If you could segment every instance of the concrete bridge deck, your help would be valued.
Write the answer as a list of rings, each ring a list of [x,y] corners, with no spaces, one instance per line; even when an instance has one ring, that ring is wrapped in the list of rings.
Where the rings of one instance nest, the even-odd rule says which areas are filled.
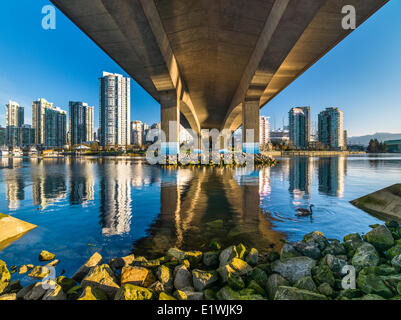
[[[387,0],[50,0],[112,58],[153,97],[160,102],[162,127],[170,142],[176,142],[179,128],[170,133],[168,126],[169,121],[177,121],[199,133],[203,129],[228,129],[233,131],[240,127],[255,130],[255,143],[259,142],[259,110],[354,30],[343,30],[342,23],[344,16],[341,9],[347,5],[355,6],[357,27],[389,1]]]

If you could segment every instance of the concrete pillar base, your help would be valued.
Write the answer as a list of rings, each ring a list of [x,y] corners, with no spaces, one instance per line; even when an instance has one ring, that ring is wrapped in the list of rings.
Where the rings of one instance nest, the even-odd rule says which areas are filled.
[[[177,142],[162,142],[161,145],[161,153],[163,156],[168,155],[175,155],[179,154],[179,143]]]
[[[244,142],[242,147],[242,151],[245,153],[250,154],[259,154],[260,152],[260,147],[259,143],[250,143]]]

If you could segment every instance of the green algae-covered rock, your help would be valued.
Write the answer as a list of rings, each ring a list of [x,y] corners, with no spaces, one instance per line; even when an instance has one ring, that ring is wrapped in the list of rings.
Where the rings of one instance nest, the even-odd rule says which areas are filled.
[[[53,287],[46,292],[42,299],[42,300],[53,301],[60,301],[67,300],[67,296],[60,285],[56,283]]]
[[[218,299],[219,300],[240,300],[240,294],[229,287],[227,286],[225,286],[217,292],[216,296]]]
[[[322,283],[317,289],[318,292],[328,297],[333,297],[335,293],[335,292],[331,286],[327,283]]]
[[[351,299],[358,298],[362,296],[363,294],[361,290],[357,289],[346,289],[348,290],[343,290],[339,292],[337,299],[341,300],[342,298]]]
[[[199,264],[202,260],[203,253],[200,251],[188,251],[186,252],[185,253],[185,259],[189,261],[191,265],[191,266],[195,266]]]
[[[67,295],[67,300],[77,300],[81,295],[83,291],[83,290],[82,286],[78,285],[77,285],[68,290]]]
[[[322,261],[322,264],[327,265],[333,273],[335,277],[341,277],[342,275],[342,271],[345,266],[348,265],[347,261],[339,258],[333,255],[329,254],[325,256]]]
[[[116,296],[115,295],[115,300],[151,300],[153,296],[153,292],[146,288],[141,287],[130,284],[125,284],[118,290]]]
[[[274,299],[277,289],[281,286],[288,286],[290,285],[289,281],[285,279],[285,278],[278,274],[273,274],[268,277],[268,280],[266,284],[266,289],[268,296],[270,299]]]
[[[185,252],[177,248],[170,248],[167,253],[169,256],[173,257],[179,261],[185,260]]]
[[[252,289],[253,290],[258,294],[262,296],[267,296],[266,292],[265,291],[255,280],[251,280],[248,285],[248,289]]]
[[[195,292],[193,287],[189,287],[178,290],[177,289],[174,293],[174,296],[179,300],[203,300],[203,292]]]
[[[367,295],[366,295],[360,298],[354,299],[355,300],[385,300],[384,298],[378,295],[373,294],[369,294]]]
[[[401,245],[396,245],[387,250],[386,255],[389,260],[391,260],[395,258],[397,256],[401,255]]]
[[[103,264],[103,259],[101,255],[97,252],[96,251],[85,263],[85,264],[80,267],[75,273],[72,277],[75,281],[80,282],[81,282],[88,273],[95,267]]]
[[[213,251],[217,251],[221,250],[222,246],[221,245],[218,241],[212,241],[209,246],[209,249]]]
[[[359,246],[355,253],[355,254],[352,259],[352,264],[355,268],[357,272],[366,267],[372,266],[376,266],[378,265],[380,260],[377,252],[374,246],[368,243],[364,243],[360,246]]]
[[[60,276],[56,279],[56,283],[61,286],[64,292],[67,293],[70,289],[74,288],[77,284],[75,280],[68,278],[64,276]]]
[[[44,266],[36,266],[36,267],[32,269],[32,270],[28,275],[29,277],[41,280],[48,276],[50,273],[50,269]]]
[[[170,295],[164,292],[163,292],[159,294],[159,300],[177,300],[177,299]]]
[[[383,252],[390,248],[394,245],[394,239],[390,230],[386,227],[381,225],[376,228],[372,229],[371,231],[366,234],[366,240],[374,246],[378,251],[382,251]]]
[[[229,287],[236,291],[238,291],[245,288],[245,284],[243,280],[240,276],[234,276],[229,278],[227,283]]]
[[[316,285],[313,280],[312,277],[308,276],[300,279],[294,284],[294,288],[295,287],[299,289],[306,290],[313,292],[318,292]]]
[[[248,264],[252,266],[256,266],[258,263],[258,259],[259,253],[257,249],[253,248],[252,247],[247,255],[245,260]]]
[[[401,254],[396,256],[391,260],[392,265],[397,271],[401,271]]]
[[[89,286],[86,286],[84,290],[81,295],[77,300],[106,300],[108,299],[106,293],[102,290],[101,289]]]
[[[265,286],[268,279],[266,272],[261,269],[257,267],[256,267],[249,273],[248,278],[248,279],[253,280],[255,280],[259,285],[263,287]]]
[[[329,300],[326,296],[316,293],[309,291],[296,288],[292,287],[280,286],[282,287],[279,287],[276,293],[274,300]]]
[[[351,240],[357,240],[362,241],[361,237],[359,233],[351,233],[353,234],[349,234],[345,236],[344,235],[343,241],[345,242]]]
[[[54,259],[55,258],[55,254],[49,252],[45,250],[44,250],[40,253],[39,258],[39,260],[42,261],[50,261]]]
[[[331,240],[330,242],[322,252],[323,256],[330,254],[336,256],[340,255],[344,255],[347,253],[346,249],[342,243],[340,241],[336,240]]]
[[[324,283],[328,283],[331,287],[334,287],[335,283],[335,278],[332,272],[328,266],[326,265],[320,265],[312,269],[312,273],[314,281],[319,285]]]
[[[382,279],[378,276],[374,274],[369,273],[369,274],[360,273],[357,278],[357,284],[358,288],[366,294],[376,294],[381,296],[384,298],[388,299],[392,297],[394,295],[392,291],[387,287]]]
[[[207,300],[215,300],[216,298],[216,291],[213,289],[207,289],[203,291],[204,295],[204,299]]]
[[[6,289],[10,282],[11,276],[6,264],[4,261],[0,260],[0,294]]]
[[[211,272],[196,269],[192,271],[194,287],[196,291],[202,291],[210,287],[215,283],[218,281],[218,277],[217,272],[213,271]]]
[[[227,264],[227,265],[222,266],[217,269],[217,271],[220,277],[223,282],[224,283],[228,281],[230,277],[231,277],[237,272]]]

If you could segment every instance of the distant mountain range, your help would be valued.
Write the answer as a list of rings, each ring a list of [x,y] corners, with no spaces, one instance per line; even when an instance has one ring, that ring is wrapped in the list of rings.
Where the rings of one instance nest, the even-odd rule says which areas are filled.
[[[359,145],[368,146],[371,139],[376,139],[380,142],[381,142],[389,140],[397,140],[401,139],[401,133],[393,134],[395,133],[374,133],[376,134],[356,137],[349,137],[348,140],[348,144],[351,145]]]

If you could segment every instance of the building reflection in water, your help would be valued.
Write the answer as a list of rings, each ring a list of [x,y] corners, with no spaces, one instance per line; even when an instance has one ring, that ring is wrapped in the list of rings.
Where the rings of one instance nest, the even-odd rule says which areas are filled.
[[[33,203],[41,209],[45,209],[46,207],[59,201],[67,197],[66,172],[66,162],[62,159],[52,159],[31,159],[32,190]]]
[[[6,186],[6,199],[8,202],[8,206],[9,210],[13,211],[17,210],[20,206],[20,201],[25,200],[25,192],[24,190],[25,184],[23,175],[19,174],[18,168],[22,165],[22,158],[1,158],[1,166],[4,179]]]
[[[128,161],[120,161],[116,162],[107,160],[103,160],[104,164],[100,166],[98,173],[100,177],[100,214],[102,230],[102,234],[106,236],[122,235],[130,232],[131,228],[132,211],[131,202],[131,172],[132,162]]]
[[[70,159],[72,160],[68,160],[69,166],[69,180],[70,178],[69,187],[69,198],[71,205],[82,205],[84,206],[88,204],[88,202],[94,200],[95,196],[95,164],[90,160]]]
[[[151,252],[156,256],[162,254],[170,247],[177,247],[185,249],[196,249],[207,250],[207,246],[212,240],[217,239],[225,245],[229,245],[233,243],[242,243],[260,248],[267,248],[272,245],[281,246],[281,240],[284,236],[274,230],[267,214],[260,207],[260,191],[269,193],[269,170],[255,173],[255,176],[248,181],[246,176],[235,176],[235,170],[225,168],[197,168],[193,169],[166,170],[162,172],[161,191],[161,211],[159,216],[149,229],[149,236],[141,239],[134,244],[136,254],[147,254]]]
[[[306,198],[310,199],[310,190],[312,177],[313,167],[313,159],[309,157],[295,157],[290,159],[289,182],[289,193],[293,196],[294,200],[300,200]]]
[[[331,157],[327,158],[320,158],[318,166],[319,180],[319,192],[330,196],[343,197],[345,189],[344,184],[344,176],[346,175],[347,167],[347,159],[344,157]]]

